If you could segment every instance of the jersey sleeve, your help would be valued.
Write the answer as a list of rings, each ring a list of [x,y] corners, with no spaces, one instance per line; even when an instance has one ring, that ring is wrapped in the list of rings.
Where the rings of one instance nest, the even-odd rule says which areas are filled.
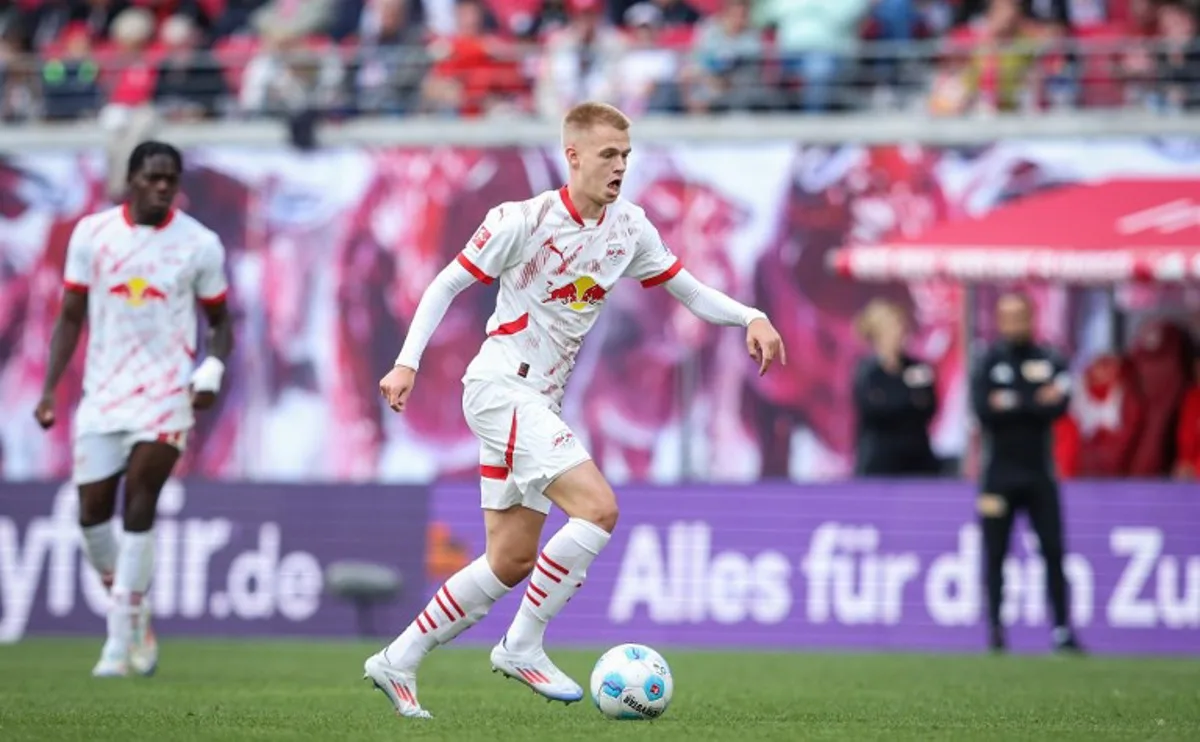
[[[90,287],[92,276],[91,266],[92,258],[92,249],[89,234],[92,230],[85,227],[86,222],[80,221],[75,227],[71,235],[68,245],[64,269],[64,285],[67,290],[82,292],[87,292]]]
[[[197,274],[193,283],[197,299],[203,304],[218,304],[226,299],[228,286],[225,270],[225,251],[220,239],[213,235],[204,241],[199,249]]]
[[[522,243],[527,236],[526,224],[522,209],[514,203],[491,209],[481,224],[458,256],[456,261],[479,281],[488,285],[502,273],[519,261]]]
[[[635,244],[634,257],[625,271],[625,275],[636,279],[646,288],[657,286],[667,282],[681,271],[683,267],[682,261],[672,253],[653,224],[643,217],[641,230]]]

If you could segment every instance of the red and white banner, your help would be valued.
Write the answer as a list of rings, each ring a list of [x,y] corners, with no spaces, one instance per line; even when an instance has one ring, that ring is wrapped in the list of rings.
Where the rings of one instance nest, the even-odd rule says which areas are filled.
[[[1079,284],[1101,284],[1132,281],[1179,282],[1200,280],[1200,179],[1163,178],[1159,179],[1116,179],[1099,182],[1072,184],[1029,194],[976,218],[951,219],[934,225],[917,236],[833,251],[828,266],[838,274],[862,280],[912,280],[945,279],[986,282],[1018,280],[1041,280]]]

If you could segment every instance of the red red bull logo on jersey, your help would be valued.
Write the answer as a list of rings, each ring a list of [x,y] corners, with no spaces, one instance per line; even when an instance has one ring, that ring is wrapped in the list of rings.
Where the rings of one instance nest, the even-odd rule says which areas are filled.
[[[583,276],[571,282],[558,287],[551,285],[547,297],[543,300],[542,304],[561,303],[576,311],[582,311],[588,307],[598,305],[603,302],[608,293],[606,289],[589,276]]]
[[[128,305],[136,307],[155,301],[163,301],[167,300],[167,294],[159,288],[151,284],[145,279],[141,277],[135,277],[125,282],[113,286],[108,290],[110,295],[122,298]]]

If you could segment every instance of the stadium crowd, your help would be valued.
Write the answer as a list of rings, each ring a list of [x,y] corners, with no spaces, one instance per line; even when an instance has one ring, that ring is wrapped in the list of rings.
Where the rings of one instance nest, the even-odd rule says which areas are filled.
[[[0,113],[6,121],[67,120],[150,105],[172,120],[319,111],[323,115],[430,113],[457,116],[492,114],[556,116],[580,99],[605,99],[633,112],[697,112],[776,109],[818,111],[878,107],[924,108],[943,115],[995,110],[1027,110],[1059,106],[1142,106],[1192,108],[1200,105],[1200,57],[1195,0],[621,0],[4,0],[0,5]]]

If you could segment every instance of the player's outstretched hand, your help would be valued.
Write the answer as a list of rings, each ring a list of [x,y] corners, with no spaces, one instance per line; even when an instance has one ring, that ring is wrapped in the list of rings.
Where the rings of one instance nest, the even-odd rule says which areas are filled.
[[[52,427],[56,421],[55,410],[55,401],[52,396],[48,395],[42,397],[37,406],[34,413],[35,418],[40,426],[44,429],[48,429]]]
[[[746,342],[750,357],[760,366],[760,375],[764,375],[775,359],[779,360],[782,365],[786,366],[786,352],[781,336],[767,319],[756,319],[748,325]]]
[[[402,412],[414,385],[416,370],[405,366],[397,365],[380,381],[380,391],[381,395],[392,409],[397,412]]]
[[[215,404],[217,397],[216,393],[209,391],[192,391],[192,406],[194,410],[202,411],[210,408]]]

